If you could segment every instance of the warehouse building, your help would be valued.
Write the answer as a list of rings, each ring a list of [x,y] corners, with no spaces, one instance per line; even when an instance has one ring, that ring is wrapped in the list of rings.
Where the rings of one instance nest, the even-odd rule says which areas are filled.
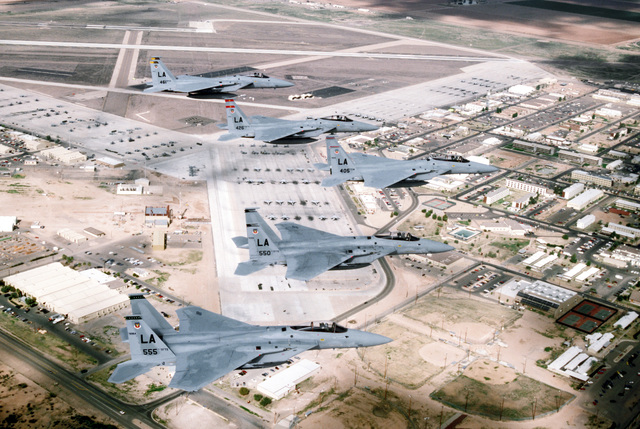
[[[620,168],[624,165],[623,164],[622,160],[616,160],[612,162],[608,164],[607,163],[606,169],[611,170],[615,170]]]
[[[571,174],[571,179],[581,182],[588,183],[592,183],[600,186],[611,187],[613,183],[612,178],[607,176],[597,175],[588,173],[582,170],[574,170]]]
[[[169,205],[165,207],[145,207],[145,223],[147,226],[164,227],[168,227],[170,223],[170,210]]]
[[[105,283],[101,283],[91,276],[84,274],[56,262],[4,278],[5,283],[18,289],[27,296],[35,298],[39,304],[51,311],[64,315],[73,323],[78,324],[113,312],[127,307],[129,300],[127,296],[112,289]]]
[[[586,191],[567,202],[567,207],[572,208],[576,210],[581,210],[583,209],[593,202],[604,196],[604,191],[597,189],[590,189]]]
[[[498,295],[500,302],[510,304],[518,303],[539,309],[540,310],[551,313],[556,318],[568,311],[581,300],[581,296],[575,292],[540,280],[537,280],[532,283],[522,279],[512,279],[494,292]]]
[[[257,385],[257,390],[263,394],[275,400],[279,400],[296,388],[296,385],[307,379],[320,370],[320,365],[306,359],[304,359],[268,379]]]
[[[576,183],[568,187],[563,190],[562,198],[566,199],[570,199],[574,197],[580,193],[583,192],[585,187],[583,183]]]
[[[86,155],[83,154],[76,150],[70,150],[61,146],[57,146],[50,149],[46,149],[39,153],[44,157],[48,158],[67,164],[74,164],[86,161],[87,159]]]

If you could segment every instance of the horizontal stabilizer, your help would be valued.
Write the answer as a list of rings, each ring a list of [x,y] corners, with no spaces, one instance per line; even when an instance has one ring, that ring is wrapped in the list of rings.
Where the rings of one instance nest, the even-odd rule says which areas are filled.
[[[248,238],[243,236],[236,236],[238,237],[233,237],[232,239],[234,243],[238,248],[247,249],[248,247]]]
[[[234,274],[243,276],[251,274],[262,269],[270,264],[265,263],[254,261],[247,261],[245,262],[239,263],[236,269]]]
[[[161,92],[167,89],[159,86],[150,86],[152,87],[145,88],[143,91],[143,93],[152,93]]]
[[[218,141],[227,141],[232,140],[238,138],[238,137],[230,133],[229,133],[221,135],[218,139]]]
[[[313,164],[315,168],[321,171],[329,171],[330,169],[330,165],[326,163],[317,163]]]
[[[155,364],[150,362],[141,363],[131,360],[119,364],[109,378],[108,381],[112,383],[122,383],[132,379],[151,370]]]
[[[226,130],[228,129],[228,124],[224,123],[220,123],[216,124],[217,127],[221,129]]]
[[[338,185],[343,183],[350,179],[350,176],[342,175],[334,175],[324,178],[321,184],[324,187],[329,187]]]

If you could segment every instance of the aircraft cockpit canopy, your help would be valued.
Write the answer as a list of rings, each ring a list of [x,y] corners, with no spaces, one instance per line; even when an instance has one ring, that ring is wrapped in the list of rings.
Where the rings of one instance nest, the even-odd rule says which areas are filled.
[[[326,322],[312,322],[306,325],[301,325],[291,326],[291,329],[298,331],[313,332],[321,332],[338,333],[342,333],[347,332],[347,328],[346,328],[335,323],[335,322],[328,321]]]
[[[268,78],[270,77],[264,74],[265,73],[258,72],[254,72],[253,77],[260,78]]]
[[[421,240],[419,238],[412,235],[411,233],[407,232],[398,232],[394,233],[384,234],[379,235],[375,235],[376,238],[386,239],[388,240],[409,241],[417,241]]]
[[[335,121],[348,122],[353,122],[353,120],[348,117],[344,115],[334,115],[326,117],[324,117],[320,119]]]
[[[461,156],[457,155],[437,155],[439,156],[435,156],[431,159],[437,160],[451,162],[461,162],[465,163],[469,162],[468,160]]]

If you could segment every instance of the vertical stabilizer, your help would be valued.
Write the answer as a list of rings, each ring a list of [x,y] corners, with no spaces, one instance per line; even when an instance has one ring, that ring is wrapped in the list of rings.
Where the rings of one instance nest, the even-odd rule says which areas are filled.
[[[155,90],[173,90],[177,79],[175,77],[167,68],[161,60],[157,57],[153,57],[150,62],[150,67],[152,79],[152,85]]]
[[[355,164],[347,153],[332,135],[326,137],[327,160],[331,176],[323,180],[322,186],[334,186],[345,182],[349,180],[360,180]]]
[[[253,137],[252,127],[248,118],[236,104],[233,99],[226,99],[227,130],[233,135],[237,137]]]
[[[161,314],[154,308],[150,302],[146,300],[144,294],[131,294],[129,295],[132,314],[136,316],[140,316],[144,319],[151,329],[158,332],[161,336],[168,332],[174,332],[173,328]]]
[[[248,245],[250,252],[250,259],[266,263],[276,263],[280,258],[280,251],[278,247],[280,240],[274,232],[257,212],[256,209],[250,208],[245,210]]]

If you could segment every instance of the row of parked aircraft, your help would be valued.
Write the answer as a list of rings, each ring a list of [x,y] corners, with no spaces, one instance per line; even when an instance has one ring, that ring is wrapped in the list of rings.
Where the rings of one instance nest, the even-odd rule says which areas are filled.
[[[176,370],[169,386],[189,391],[196,391],[237,368],[258,368],[281,365],[301,352],[314,349],[375,346],[392,341],[387,337],[343,327],[331,322],[294,326],[263,326],[251,325],[192,306],[177,310],[181,329],[177,333],[141,294],[130,295],[132,315],[126,317],[126,327],[121,329],[122,339],[130,345],[132,359],[119,364],[108,380],[114,383],[121,383],[147,372],[155,366],[175,365]],[[340,236],[290,222],[282,222],[275,225],[281,235],[276,234],[254,208],[246,208],[246,236],[233,237],[236,247],[249,250],[249,260],[238,265],[235,275],[248,275],[271,265],[287,265],[286,278],[308,281],[329,270],[358,268],[369,265],[379,258],[388,255],[446,252],[455,249],[449,245],[403,233],[367,236]],[[456,157],[434,157],[421,160],[401,161],[362,154],[348,154],[331,134],[326,138],[327,164],[316,164],[316,168],[330,173],[321,185],[335,186],[348,181],[363,181],[365,185],[376,188],[418,186],[439,175],[450,174],[491,173],[497,168]],[[219,139],[250,138],[270,142],[286,138],[316,137],[324,133],[372,131],[379,127],[342,116],[291,121],[261,116],[247,117],[231,98],[226,103],[227,124],[219,126],[229,132]],[[293,86],[288,82],[263,75],[208,78],[196,76],[173,76],[158,57],[151,59],[152,85],[143,92],[171,91],[191,93],[205,91],[229,92],[244,88],[279,88]]]

